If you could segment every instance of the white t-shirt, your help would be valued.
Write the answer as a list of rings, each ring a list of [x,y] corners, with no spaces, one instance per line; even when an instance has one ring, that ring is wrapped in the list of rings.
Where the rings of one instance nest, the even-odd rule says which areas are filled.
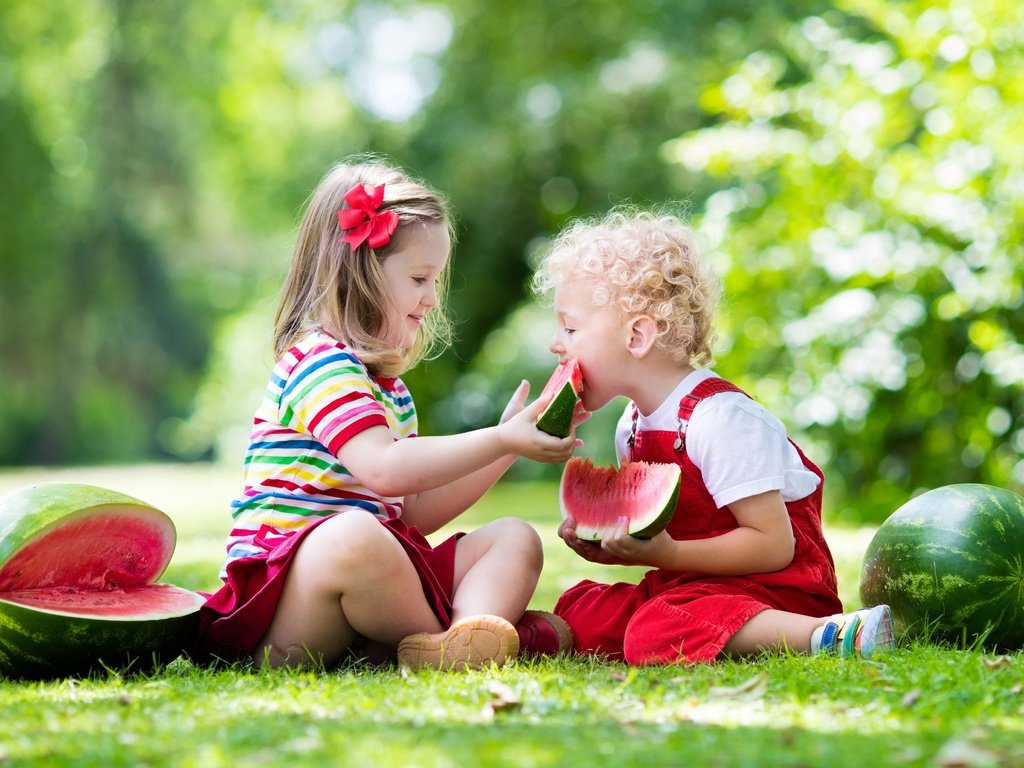
[[[724,507],[738,500],[773,490],[779,490],[785,502],[801,499],[813,493],[820,483],[819,477],[805,467],[795,447],[788,441],[785,426],[757,402],[738,392],[724,392],[701,400],[692,413],[685,432],[686,453],[701,472],[704,483],[719,508]],[[686,376],[663,403],[650,415],[638,414],[637,431],[657,430],[675,432],[678,427],[678,406],[681,399],[692,392],[698,384],[717,375],[709,368],[701,368]],[[618,423],[615,438],[616,452],[620,463],[628,458],[628,440],[632,426],[633,404],[629,403]]]

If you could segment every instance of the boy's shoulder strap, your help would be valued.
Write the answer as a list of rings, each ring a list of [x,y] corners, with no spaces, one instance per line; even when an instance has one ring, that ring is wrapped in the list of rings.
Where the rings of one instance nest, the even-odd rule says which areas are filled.
[[[704,399],[725,392],[737,392],[749,398],[750,396],[736,385],[722,378],[715,376],[701,382],[687,395],[680,399],[678,414],[680,422],[684,423],[688,422],[696,406]]]

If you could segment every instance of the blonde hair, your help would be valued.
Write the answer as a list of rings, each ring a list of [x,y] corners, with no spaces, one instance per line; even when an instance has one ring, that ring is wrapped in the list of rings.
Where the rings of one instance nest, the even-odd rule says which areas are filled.
[[[333,165],[310,197],[297,237],[292,262],[281,293],[274,322],[273,347],[278,359],[309,331],[321,328],[353,349],[372,374],[393,377],[405,372],[422,360],[440,353],[452,342],[451,324],[443,309],[451,270],[447,263],[438,282],[438,304],[426,316],[415,343],[408,349],[393,349],[382,337],[387,309],[391,299],[381,267],[404,229],[413,225],[445,224],[454,243],[454,226],[446,200],[426,184],[371,156]],[[379,210],[393,210],[399,217],[398,228],[389,244],[374,250],[365,242],[355,249],[341,240],[337,211],[347,207],[343,196],[359,183],[372,188],[384,184],[384,200]]]
[[[601,220],[578,220],[560,233],[541,262],[533,278],[533,288],[539,295],[548,295],[567,279],[588,281],[592,286],[591,299],[595,306],[612,306],[627,316],[646,315],[655,320],[657,328],[657,346],[677,361],[705,364],[711,360],[714,339],[713,318],[721,292],[721,283],[716,274],[697,257],[693,230],[675,215],[618,208]]]

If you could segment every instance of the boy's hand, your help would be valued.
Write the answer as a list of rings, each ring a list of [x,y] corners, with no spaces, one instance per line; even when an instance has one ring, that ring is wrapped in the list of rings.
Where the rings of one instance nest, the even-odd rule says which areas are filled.
[[[628,533],[628,519],[624,516],[619,519],[619,525],[601,541],[601,549],[611,558],[618,558],[631,564],[658,567],[663,567],[672,560],[670,556],[674,541],[665,530],[649,539],[636,538]]]
[[[630,565],[634,563],[611,554],[604,550],[600,542],[595,542],[579,539],[576,535],[575,530],[576,520],[570,515],[563,520],[558,530],[558,534],[572,550],[585,560],[601,564],[614,565]]]

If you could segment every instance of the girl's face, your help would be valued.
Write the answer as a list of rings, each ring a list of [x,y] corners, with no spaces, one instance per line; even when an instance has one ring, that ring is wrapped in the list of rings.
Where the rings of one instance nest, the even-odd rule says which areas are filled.
[[[574,281],[570,279],[557,286],[554,292],[554,305],[557,327],[549,349],[562,360],[575,357],[582,370],[584,379],[583,404],[588,411],[595,411],[623,392],[622,372],[626,369],[629,356],[627,351],[629,339],[628,325],[618,311],[608,306],[595,306],[589,298],[593,287],[584,281]]]
[[[389,290],[390,300],[383,330],[383,337],[398,348],[407,349],[413,345],[426,315],[438,302],[438,284],[448,259],[451,244],[447,227],[442,223],[432,223],[420,226],[413,224],[399,229],[396,235],[396,247],[382,264],[382,270]]]

